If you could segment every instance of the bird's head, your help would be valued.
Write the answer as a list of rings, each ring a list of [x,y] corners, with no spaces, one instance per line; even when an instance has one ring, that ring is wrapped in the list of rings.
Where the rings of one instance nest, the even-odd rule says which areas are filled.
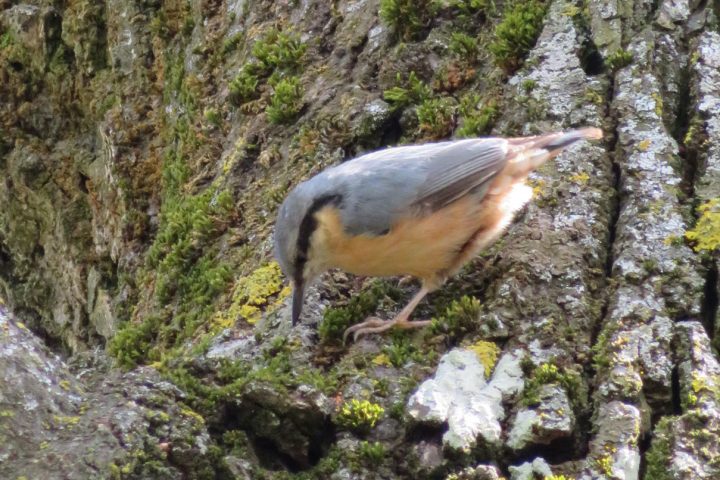
[[[328,193],[326,189],[320,189],[312,180],[299,185],[290,193],[280,207],[275,227],[274,248],[276,257],[283,272],[290,280],[293,286],[292,319],[293,326],[298,321],[302,310],[305,288],[322,273],[328,268],[319,257],[317,250],[312,244],[313,236],[318,226],[315,214],[324,207],[330,205],[339,205],[341,199],[340,195]]]

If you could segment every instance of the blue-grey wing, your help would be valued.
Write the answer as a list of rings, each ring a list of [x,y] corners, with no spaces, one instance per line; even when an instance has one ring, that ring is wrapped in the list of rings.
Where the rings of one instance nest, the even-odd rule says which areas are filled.
[[[387,233],[398,220],[412,215],[423,216],[431,213],[468,194],[476,195],[479,201],[485,194],[490,182],[506,163],[507,143],[504,139],[490,138],[486,139],[473,139],[387,149],[359,157],[324,172],[327,181],[340,186],[339,191],[344,192],[341,207],[341,216],[346,232],[356,235],[360,234],[381,235]]]

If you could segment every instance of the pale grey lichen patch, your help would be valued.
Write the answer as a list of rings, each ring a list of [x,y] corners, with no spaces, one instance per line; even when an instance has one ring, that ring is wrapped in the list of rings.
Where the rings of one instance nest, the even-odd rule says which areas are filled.
[[[690,124],[685,139],[687,146],[699,148],[699,172],[695,188],[695,194],[704,201],[720,196],[720,33],[709,31],[705,31],[700,34],[695,52],[691,57],[691,67],[692,79],[691,92],[697,103],[698,116],[690,120]]]
[[[720,476],[720,442],[717,437],[720,426],[720,364],[711,349],[709,339],[701,323],[694,321],[686,321],[677,323],[676,332],[678,348],[680,394],[684,412],[679,417],[666,419],[659,424],[654,433],[653,447],[651,451],[653,463],[649,467],[651,473],[667,471],[670,478],[714,479]]]
[[[636,407],[617,401],[612,401],[601,405],[597,413],[599,430],[590,444],[590,450],[581,478],[582,480],[600,478],[617,478],[625,480],[639,479],[640,455],[637,445],[639,437],[641,418],[640,412]]]
[[[485,378],[485,368],[472,350],[455,349],[442,357],[436,373],[432,379],[426,380],[410,398],[407,404],[407,412],[415,421],[435,424],[448,423],[448,430],[443,436],[443,443],[449,448],[466,451],[476,445],[478,437],[491,444],[498,444],[502,430],[498,421],[504,417],[504,411],[501,405],[501,395],[499,391],[488,387]]]

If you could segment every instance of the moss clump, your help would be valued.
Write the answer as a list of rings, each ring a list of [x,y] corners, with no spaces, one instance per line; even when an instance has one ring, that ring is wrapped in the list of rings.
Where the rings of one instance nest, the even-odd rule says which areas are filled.
[[[606,68],[613,72],[631,64],[633,60],[633,55],[631,52],[621,49],[619,49],[604,59],[604,63]]]
[[[262,38],[253,45],[252,52],[253,56],[257,59],[262,68],[268,71],[280,70],[285,71],[296,71],[302,64],[302,60],[307,49],[307,45],[300,41],[298,36],[290,32],[283,32],[273,29],[265,34]]]
[[[670,441],[669,437],[672,430],[675,417],[667,416],[660,419],[655,429],[650,447],[646,454],[646,469],[644,477],[645,480],[669,480],[674,478],[669,469],[671,461],[670,448]]]
[[[484,102],[480,95],[474,93],[470,93],[461,98],[459,107],[460,121],[461,126],[455,133],[458,138],[474,137],[488,134],[490,131],[499,113],[496,102],[492,99]]]
[[[470,332],[476,329],[478,319],[481,309],[481,304],[479,300],[473,297],[468,296],[464,296],[457,300],[453,301],[442,315],[432,319],[431,332],[438,334],[446,334],[453,340],[459,340]]]
[[[265,110],[269,120],[273,123],[290,123],[298,116],[304,105],[302,100],[304,92],[303,88],[298,77],[289,77],[289,78],[281,80],[274,86],[274,91],[269,104]]]
[[[398,73],[396,77],[396,82],[398,85],[387,90],[383,94],[384,99],[390,103],[394,109],[401,109],[414,104],[418,104],[430,99],[432,96],[432,89],[426,84],[418,78],[415,72],[411,72],[408,77],[407,81],[402,81],[402,76]]]
[[[425,363],[435,358],[436,352],[432,350],[422,350],[412,343],[406,332],[396,332],[393,336],[390,345],[383,346],[383,353],[377,356],[373,359],[373,363],[378,365],[389,364],[397,368],[403,367],[407,362],[412,361],[419,363]]]
[[[351,399],[353,400],[344,403],[337,417],[337,424],[345,428],[361,432],[366,432],[373,428],[384,413],[384,408],[377,404],[364,400]]]
[[[388,299],[394,302],[401,298],[401,291],[387,282],[379,280],[374,282],[371,286],[365,289],[351,298],[346,305],[332,308],[328,308],[324,311],[323,320],[318,329],[321,341],[330,342],[340,340],[344,332],[350,326],[363,320],[377,309],[381,301]]]
[[[432,98],[424,101],[417,107],[417,116],[419,123],[419,130],[423,138],[436,140],[447,137],[451,132],[453,127],[455,108],[452,102],[447,98]]]
[[[183,147],[186,134],[181,134],[178,149],[168,153],[163,168],[163,201],[158,232],[149,250],[145,270],[141,276],[145,284],[153,289],[150,297],[158,313],[154,315],[147,315],[142,322],[130,322],[121,328],[109,345],[109,349],[123,367],[130,368],[138,363],[160,360],[169,348],[180,346],[211,318],[214,311],[212,304],[228,287],[232,274],[229,266],[217,261],[217,251],[211,245],[226,229],[235,212],[230,192],[211,186],[197,195],[183,195],[183,187],[188,175],[188,168],[184,160]],[[175,303],[176,307],[171,311],[164,306]]]
[[[129,369],[144,361],[146,356],[153,346],[154,339],[163,321],[160,317],[155,316],[151,316],[138,323],[129,323],[122,327],[111,340],[108,346],[108,351],[116,360],[121,367]]]
[[[475,353],[485,369],[485,379],[489,378],[497,362],[500,351],[500,348],[494,342],[484,341],[479,341],[467,347]]]
[[[698,207],[697,211],[699,215],[699,219],[693,229],[689,230],[685,233],[685,238],[693,243],[693,247],[696,252],[711,252],[717,250],[720,245],[720,199],[716,198],[710,200]]]
[[[235,78],[229,83],[230,97],[230,101],[236,105],[240,105],[249,101],[259,96],[258,88],[260,80],[257,75],[253,73],[250,68],[243,68]]]
[[[535,44],[540,33],[547,8],[547,3],[536,0],[516,1],[508,6],[501,21],[497,26],[494,33],[494,39],[488,48],[494,56],[496,64],[503,68],[507,73],[511,73],[518,69],[527,53]]]
[[[434,0],[381,0],[379,12],[380,17],[386,24],[390,26],[397,35],[404,40],[409,40],[417,37],[419,33],[429,26],[437,10],[437,2]]]
[[[585,401],[582,397],[582,384],[580,375],[572,371],[561,372],[557,366],[551,363],[546,363],[538,366],[531,373],[528,381],[526,381],[523,393],[522,403],[527,406],[537,405],[540,401],[540,387],[543,385],[558,384],[564,388],[571,401],[577,408]]]
[[[476,37],[471,36],[463,32],[453,32],[450,41],[449,48],[452,53],[459,58],[468,62],[474,62],[477,58],[479,51],[478,41]]]
[[[273,305],[275,307],[279,306],[284,298],[288,296],[290,292],[289,287],[283,288],[282,274],[279,266],[275,261],[254,271],[248,276],[237,279],[232,295],[232,302],[229,308],[218,314],[213,323],[220,328],[227,328],[233,325],[238,318],[242,318],[250,323],[255,323],[260,317],[263,309],[269,305],[271,297],[277,297]]]
[[[281,77],[291,75],[297,72],[302,65],[307,48],[297,35],[272,29],[253,44],[252,51],[254,60],[245,63],[237,75],[229,84],[230,100],[236,105],[241,105],[260,96],[260,87],[267,79],[271,85],[275,85],[275,93],[271,100],[277,96],[277,88],[282,82]],[[298,92],[291,92],[287,83],[280,86],[283,95],[297,95]],[[284,120],[274,123],[282,123],[286,118],[291,121],[299,110],[298,107],[296,112],[287,117],[280,115]],[[298,77],[291,77],[288,83],[300,85]],[[288,101],[290,97],[286,97],[283,101],[284,105],[294,103]]]
[[[365,464],[371,467],[380,465],[385,457],[387,452],[384,445],[379,442],[370,442],[364,441],[360,444],[359,455]]]

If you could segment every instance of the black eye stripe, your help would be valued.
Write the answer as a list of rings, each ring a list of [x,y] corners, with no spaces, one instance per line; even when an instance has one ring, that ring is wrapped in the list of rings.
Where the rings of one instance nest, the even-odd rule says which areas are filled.
[[[319,210],[328,205],[332,204],[338,207],[342,202],[342,196],[337,194],[326,195],[316,198],[307,211],[300,224],[297,241],[297,252],[295,260],[295,268],[296,276],[302,277],[302,273],[307,262],[307,256],[309,248],[310,238],[317,227],[317,222],[315,215]]]

